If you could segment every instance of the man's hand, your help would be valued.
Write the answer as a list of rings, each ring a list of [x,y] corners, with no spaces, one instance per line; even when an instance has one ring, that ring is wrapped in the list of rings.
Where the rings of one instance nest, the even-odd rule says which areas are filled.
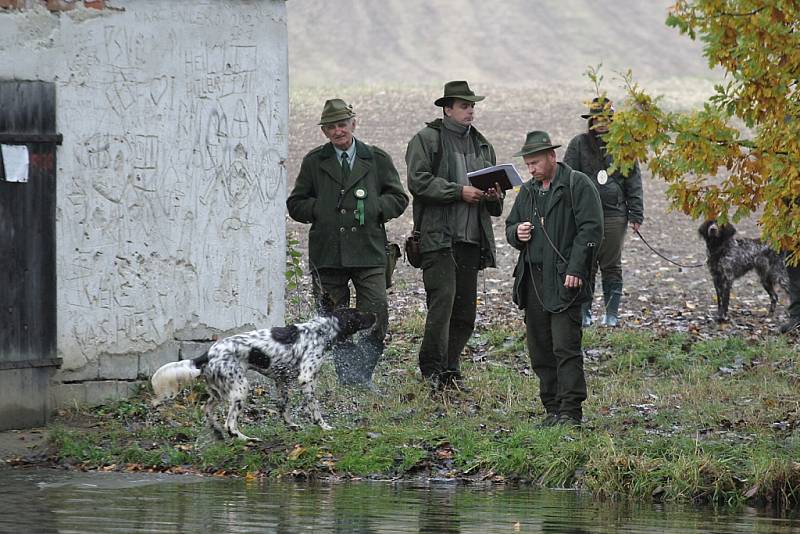
[[[522,242],[528,242],[531,238],[533,227],[531,222],[521,222],[517,227],[517,232],[516,230],[517,238]]]
[[[495,183],[495,188],[490,188],[486,191],[485,196],[489,201],[495,201],[502,200],[504,197],[503,191],[500,186],[499,183]]]
[[[566,275],[564,285],[567,288],[572,289],[576,289],[582,287],[582,281],[579,277],[572,275]]]
[[[641,223],[633,222],[630,226],[633,231],[634,232],[638,232],[639,229],[641,225]]]
[[[470,204],[476,204],[484,197],[484,192],[480,189],[473,186],[466,185],[462,187],[461,197],[463,201]]]

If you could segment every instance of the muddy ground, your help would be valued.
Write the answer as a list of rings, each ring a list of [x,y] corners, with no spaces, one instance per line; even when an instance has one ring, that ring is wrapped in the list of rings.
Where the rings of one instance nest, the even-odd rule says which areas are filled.
[[[753,273],[736,281],[731,299],[729,323],[720,325],[714,321],[716,309],[715,292],[706,267],[680,268],[662,259],[648,248],[640,238],[629,232],[623,257],[625,287],[621,312],[622,326],[693,332],[701,337],[736,334],[757,338],[774,332],[786,316],[787,295],[780,291],[781,304],[773,318],[767,315],[769,299]],[[304,153],[325,141],[316,124],[325,98],[341,97],[353,105],[358,117],[356,136],[368,143],[382,147],[390,153],[405,185],[406,175],[404,157],[406,144],[418,129],[442,112],[431,103],[442,93],[440,86],[415,86],[411,87],[314,89],[293,90],[291,102],[289,158],[287,164],[290,190]],[[570,138],[585,129],[587,123],[578,116],[583,112],[583,102],[592,97],[589,81],[572,85],[515,87],[491,87],[476,85],[473,90],[488,97],[478,105],[475,125],[495,146],[499,163],[514,162],[523,177],[528,179],[519,159],[510,157],[521,145],[527,131],[537,129],[547,130],[555,142],[563,145],[558,151],[559,160]],[[670,210],[664,182],[643,169],[645,200],[645,221],[640,231],[649,244],[669,258],[684,265],[702,264],[705,260],[705,247],[697,232],[700,222]],[[513,267],[518,253],[504,242],[504,217],[498,217],[494,223],[499,268],[484,271],[479,281],[479,323],[521,318],[510,299]],[[401,261],[395,276],[397,283],[390,291],[390,313],[398,315],[414,309],[425,310],[421,271]],[[670,109],[684,109],[699,105],[712,90],[710,83],[700,81],[664,82],[652,88],[653,92],[664,96],[663,104]],[[387,225],[390,240],[401,243],[412,226],[410,206],[403,216]],[[287,218],[287,235],[298,238],[305,260],[307,227]],[[740,236],[757,237],[759,232],[754,217],[737,224]],[[599,282],[593,311],[598,314],[602,305]],[[508,213],[516,194],[507,195],[504,213]],[[609,88],[611,99],[622,100],[621,90],[616,94]]]

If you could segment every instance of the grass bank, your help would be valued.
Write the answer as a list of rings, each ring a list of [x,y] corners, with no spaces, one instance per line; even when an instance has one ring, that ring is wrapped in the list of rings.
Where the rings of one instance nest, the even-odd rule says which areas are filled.
[[[50,461],[82,469],[116,470],[199,471],[221,475],[376,478],[381,479],[436,477],[488,483],[528,482],[550,487],[574,487],[589,491],[599,498],[671,501],[700,501],[732,506],[748,502],[770,502],[785,506],[797,504],[800,487],[800,421],[798,383],[800,372],[796,340],[778,337],[752,341],[737,337],[703,339],[696,335],[632,329],[587,329],[585,339],[589,400],[584,404],[585,422],[583,429],[536,428],[543,414],[537,395],[537,381],[530,371],[519,324],[480,330],[473,339],[463,367],[471,392],[432,397],[416,377],[416,351],[424,319],[414,313],[403,321],[375,375],[383,395],[337,387],[332,365],[326,365],[319,390],[324,412],[336,429],[326,432],[310,425],[302,412],[295,417],[307,425],[300,431],[289,431],[278,419],[268,383],[256,384],[252,403],[243,416],[245,433],[262,438],[263,443],[215,442],[202,427],[200,408],[204,392],[201,384],[168,406],[152,410],[147,389],[134,399],[88,411],[66,413],[50,434]]]

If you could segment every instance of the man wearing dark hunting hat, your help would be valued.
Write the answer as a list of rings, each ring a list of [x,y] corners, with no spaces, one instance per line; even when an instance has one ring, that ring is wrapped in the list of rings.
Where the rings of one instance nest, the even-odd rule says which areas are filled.
[[[528,133],[522,148],[513,156],[522,156],[532,179],[522,186],[506,223],[506,238],[508,243],[520,251],[514,274],[513,301],[525,311],[527,343],[533,369],[539,379],[540,396],[546,412],[542,426],[557,424],[580,426],[582,418],[582,403],[586,398],[586,386],[583,368],[581,312],[580,305],[590,299],[589,279],[596,252],[602,238],[603,216],[599,195],[587,176],[556,160],[556,148],[545,131],[533,131]]]
[[[502,214],[503,194],[499,186],[485,191],[471,186],[466,173],[494,165],[496,161],[495,150],[489,142],[473,125],[475,103],[485,99],[473,92],[466,81],[452,81],[445,84],[443,95],[433,103],[442,108],[443,116],[429,123],[410,140],[407,149],[408,187],[413,197],[414,230],[418,232],[428,312],[419,357],[421,375],[435,387],[465,390],[460,365],[460,355],[473,331],[476,316],[477,278],[479,270],[495,266],[495,248],[491,217]]]
[[[588,121],[587,132],[578,135],[570,141],[563,160],[567,165],[586,174],[599,193],[603,204],[604,218],[604,236],[589,282],[593,294],[597,269],[601,270],[604,302],[604,313],[600,324],[613,327],[618,325],[618,313],[623,287],[622,264],[622,252],[628,222],[635,233],[643,222],[643,192],[641,176],[638,163],[625,175],[619,170],[609,171],[614,162],[607,152],[603,137],[608,131],[614,112],[613,103],[603,95],[593,99],[589,106],[588,112],[580,116]],[[582,320],[584,327],[593,323],[590,299],[582,308]]]
[[[340,99],[332,99],[325,102],[319,124],[322,132],[329,142],[311,150],[304,158],[293,189],[287,200],[288,214],[296,221],[311,224],[309,235],[309,263],[316,293],[327,292],[337,307],[348,307],[350,302],[349,282],[355,287],[357,309],[374,313],[378,316],[377,326],[370,335],[362,337],[359,343],[345,342],[334,349],[334,360],[340,383],[371,386],[372,373],[384,348],[384,339],[388,325],[387,298],[386,294],[387,240],[384,223],[402,214],[409,202],[390,155],[380,148],[366,144],[355,138],[356,116],[352,108]]]

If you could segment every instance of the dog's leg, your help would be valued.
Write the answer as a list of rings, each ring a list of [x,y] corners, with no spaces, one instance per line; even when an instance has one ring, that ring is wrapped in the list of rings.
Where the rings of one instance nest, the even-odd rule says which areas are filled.
[[[732,280],[726,278],[722,278],[719,283],[720,287],[719,290],[718,313],[717,322],[724,322],[728,321],[728,314],[730,294],[732,287]]]
[[[319,368],[321,365],[321,358],[312,361],[312,364],[304,367],[301,372],[298,378],[299,383],[304,396],[305,405],[313,422],[318,425],[324,430],[329,430],[333,428],[325,422],[321,414],[319,404],[315,394],[316,386],[316,379]]]
[[[328,425],[324,420],[321,414],[319,405],[314,392],[316,388],[315,382],[311,381],[301,382],[301,386],[304,396],[307,409],[311,418],[314,423],[319,425],[324,430],[331,430],[332,426]]]
[[[777,278],[772,271],[769,270],[770,266],[768,262],[763,266],[757,266],[757,270],[761,284],[770,297],[770,304],[768,313],[771,317],[774,313],[778,302],[778,296],[774,286],[777,282]]]
[[[727,321],[727,312],[730,287],[723,273],[716,273],[712,272],[712,278],[717,299],[717,314],[716,318],[717,322],[723,322]]]
[[[210,396],[204,407],[204,417],[206,425],[211,429],[216,437],[221,440],[225,440],[225,434],[222,428],[214,417],[214,411],[220,403],[220,399],[219,395],[213,387],[209,387]]]
[[[225,428],[229,435],[247,441],[262,441],[258,438],[249,437],[240,432],[238,425],[238,418],[248,394],[249,389],[249,385],[246,378],[243,375],[237,379],[236,383],[229,393],[228,399],[229,405],[228,415],[226,419]]]
[[[275,380],[278,397],[277,403],[282,417],[288,427],[294,430],[302,428],[292,420],[289,411],[289,399],[288,386],[286,382],[282,380]]]

